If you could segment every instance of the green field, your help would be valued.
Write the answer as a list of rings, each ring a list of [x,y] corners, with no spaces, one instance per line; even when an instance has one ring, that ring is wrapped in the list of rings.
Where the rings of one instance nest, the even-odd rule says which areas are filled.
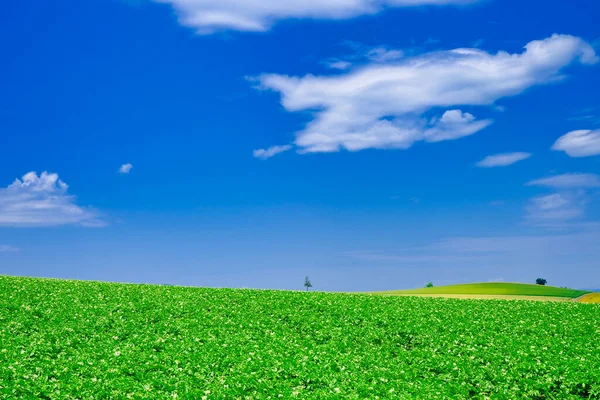
[[[571,302],[487,301],[351,294],[197,288],[0,277],[0,399],[286,399],[290,398],[309,399],[551,399],[600,398],[600,305]]]
[[[419,295],[432,295],[445,294],[468,295],[481,295],[514,296],[539,296],[571,299],[579,297],[589,292],[578,290],[548,286],[544,286],[532,284],[515,283],[495,282],[490,283],[475,283],[415,289],[375,292],[377,294]]]

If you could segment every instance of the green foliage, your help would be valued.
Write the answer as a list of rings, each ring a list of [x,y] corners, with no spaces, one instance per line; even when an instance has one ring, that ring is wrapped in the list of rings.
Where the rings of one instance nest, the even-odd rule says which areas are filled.
[[[432,282],[428,282],[425,286],[425,288],[433,288],[434,286]]]
[[[575,298],[590,292],[585,291],[548,286],[543,286],[531,284],[496,282],[478,283],[464,284],[445,286],[438,286],[433,288],[404,290],[381,292],[376,292],[383,294],[474,294],[497,295],[510,295],[541,296]]]
[[[536,284],[538,285],[542,285],[542,286],[546,285],[547,281],[546,279],[541,278],[537,278],[536,280]]]
[[[279,291],[215,289],[0,277],[0,399],[295,399],[555,399],[600,398],[600,306],[573,302],[486,301],[346,294],[306,293]]]

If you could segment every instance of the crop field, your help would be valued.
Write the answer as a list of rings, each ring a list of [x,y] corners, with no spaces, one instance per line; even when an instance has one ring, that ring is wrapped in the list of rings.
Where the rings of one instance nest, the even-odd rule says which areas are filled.
[[[579,301],[583,303],[600,303],[600,293],[591,293],[582,297]]]
[[[600,398],[600,305],[571,302],[489,301],[355,294],[219,289],[20,278],[0,276],[0,399],[286,399],[290,398],[309,399],[555,399]]]
[[[542,301],[572,301],[575,299],[564,297],[538,296],[516,295],[497,295],[475,294],[446,294],[442,293],[424,294],[414,294],[394,293],[387,295],[400,296],[413,296],[420,297],[443,298],[466,299],[470,299],[487,300],[491,299],[496,300],[519,300]],[[375,294],[380,295],[380,292]]]

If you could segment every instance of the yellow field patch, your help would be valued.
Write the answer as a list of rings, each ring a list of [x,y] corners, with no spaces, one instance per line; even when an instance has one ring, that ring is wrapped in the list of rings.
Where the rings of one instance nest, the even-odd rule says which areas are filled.
[[[570,301],[573,299],[562,297],[540,296],[512,295],[495,295],[473,294],[404,294],[398,293],[396,294],[386,294],[384,295],[399,296],[431,297],[447,298],[468,299],[491,299],[514,300],[522,300],[545,301]],[[600,302],[600,299],[596,300]]]
[[[600,293],[591,293],[589,294],[588,294],[579,299],[578,301],[584,303],[600,303]]]

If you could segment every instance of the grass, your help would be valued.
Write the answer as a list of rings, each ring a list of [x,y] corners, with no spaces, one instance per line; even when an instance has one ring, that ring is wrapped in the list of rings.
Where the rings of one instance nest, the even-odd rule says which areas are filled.
[[[466,399],[477,398],[512,399],[600,399],[600,307],[572,302],[487,301],[309,292],[215,289],[4,277],[0,275],[0,398],[12,399],[272,399]]]
[[[561,298],[574,299],[590,292],[585,291],[549,286],[544,286],[531,284],[496,282],[490,283],[475,283],[415,289],[378,292],[373,293],[378,294],[407,295],[473,295],[496,296],[509,296],[512,298],[519,298],[513,296],[540,296],[552,298]]]

